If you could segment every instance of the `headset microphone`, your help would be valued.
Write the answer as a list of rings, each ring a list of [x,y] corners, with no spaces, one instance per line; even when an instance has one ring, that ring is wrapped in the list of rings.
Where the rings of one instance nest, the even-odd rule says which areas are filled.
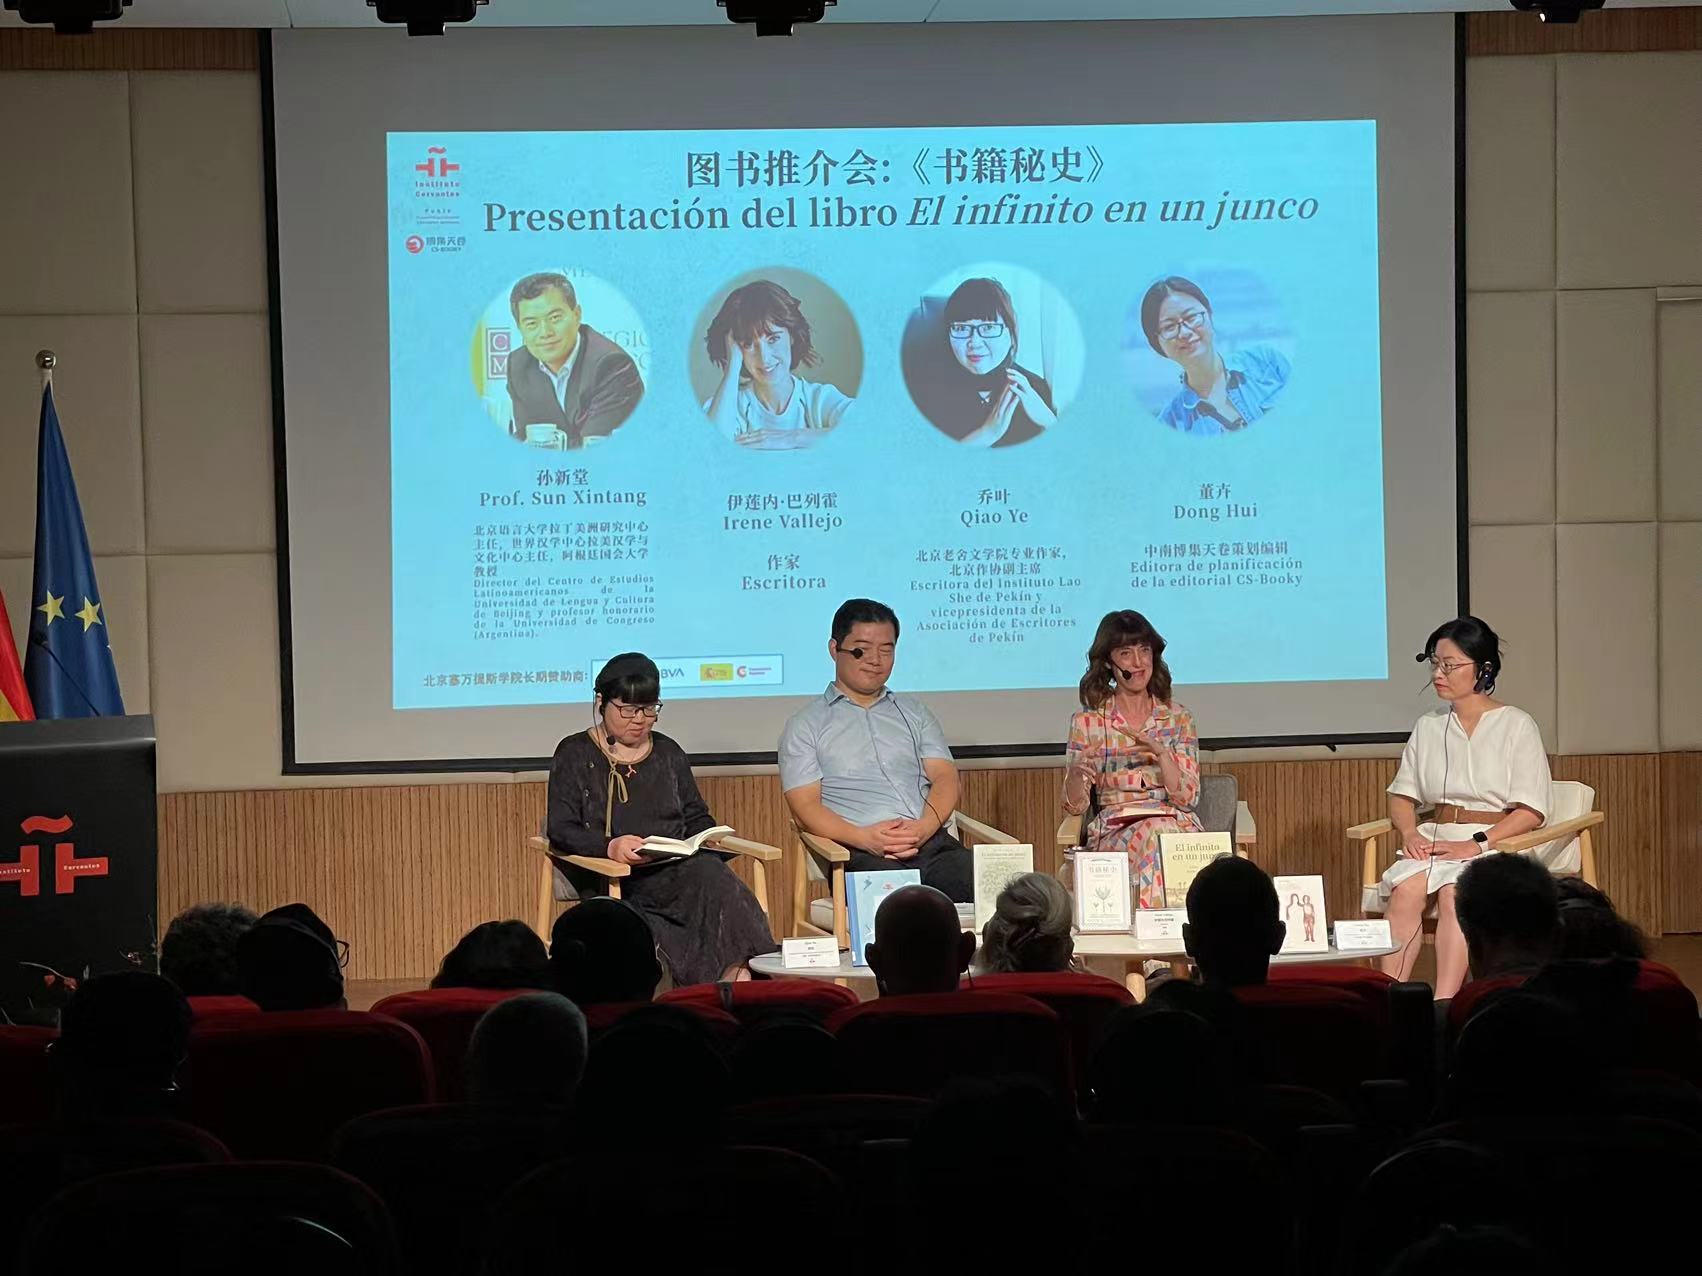
[[[1116,673],[1121,680],[1126,683],[1132,678],[1132,672],[1119,666],[1113,666]]]

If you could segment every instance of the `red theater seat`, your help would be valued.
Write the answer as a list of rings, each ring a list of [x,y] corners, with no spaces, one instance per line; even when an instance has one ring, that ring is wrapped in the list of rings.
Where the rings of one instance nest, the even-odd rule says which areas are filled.
[[[434,1094],[433,1071],[425,1043],[414,1029],[385,1015],[331,1010],[221,1016],[192,1026],[185,1077],[187,1119],[218,1136],[238,1158],[324,1159],[334,1132],[349,1119],[370,1111],[430,1101]]]
[[[627,1002],[598,1004],[582,1007],[590,1034],[595,1037],[609,1030],[627,1016],[648,1007],[662,1003],[655,1002]],[[675,1003],[675,1008],[689,1013],[699,1018],[718,1041],[729,1042],[739,1034],[740,1022],[733,1015],[717,1006],[700,1005],[690,1001]]]
[[[439,1099],[447,1103],[465,1098],[465,1058],[474,1028],[490,1007],[527,989],[499,989],[442,988],[421,990],[391,995],[372,1006],[372,1013],[387,1015],[409,1025],[419,1033],[431,1054]]]
[[[942,994],[885,997],[837,1012],[827,1023],[843,1045],[846,1074],[859,1078],[859,1087],[875,1092],[931,1096],[957,1077],[1018,1075],[1033,1076],[1062,1096],[1072,1095],[1068,1040],[1060,1015],[1035,999],[1010,993],[960,991]]]
[[[1298,983],[1276,983],[1238,988],[1234,993],[1247,1012],[1249,1029],[1262,1050],[1264,1073],[1271,1082],[1307,1087],[1340,1096],[1352,1093],[1361,1082],[1385,1075],[1386,1032],[1363,996],[1337,988]]]
[[[1064,971],[984,974],[974,976],[966,990],[975,994],[1004,993],[1031,997],[1052,1009],[1063,1020],[1070,1043],[1073,1069],[1079,1083],[1106,1020],[1119,1009],[1135,1003],[1132,994],[1118,981],[1090,973]]]
[[[725,1010],[746,1025],[773,1011],[782,1010],[808,1014],[824,1021],[840,1009],[858,1004],[857,994],[847,988],[821,980],[791,979],[773,979],[701,984],[673,989],[658,998],[658,1003]]]
[[[7,1124],[40,1121],[52,1115],[57,1105],[56,1083],[46,1047],[58,1036],[56,1030],[44,1027],[0,1025],[0,1123]]]
[[[1387,1024],[1389,1016],[1390,991],[1398,981],[1381,971],[1364,967],[1332,964],[1272,965],[1268,974],[1271,984],[1296,984],[1332,988],[1351,993],[1361,998],[1380,1023]]]
[[[260,1013],[260,1007],[248,998],[240,995],[200,995],[187,998],[194,1020],[199,1020],[219,1015],[238,1013]]]

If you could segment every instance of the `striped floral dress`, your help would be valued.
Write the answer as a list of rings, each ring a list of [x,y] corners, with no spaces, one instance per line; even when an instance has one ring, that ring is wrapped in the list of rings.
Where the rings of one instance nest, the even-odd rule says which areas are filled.
[[[1072,717],[1066,756],[1067,766],[1082,760],[1096,770],[1094,786],[1100,811],[1085,831],[1084,844],[1094,851],[1121,850],[1128,854],[1136,907],[1152,908],[1165,906],[1158,834],[1173,831],[1200,831],[1201,824],[1193,809],[1199,794],[1198,739],[1192,714],[1181,704],[1156,702],[1144,724],[1132,725],[1117,708],[1079,711]],[[1134,737],[1141,732],[1162,743],[1175,755],[1181,782],[1175,791],[1167,791],[1159,765],[1141,760],[1142,748]],[[1111,825],[1107,820],[1115,811],[1133,806],[1163,807],[1165,813],[1127,823]]]

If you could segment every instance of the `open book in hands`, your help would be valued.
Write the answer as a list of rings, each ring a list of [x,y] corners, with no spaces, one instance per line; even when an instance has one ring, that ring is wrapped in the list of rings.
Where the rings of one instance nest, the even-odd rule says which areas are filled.
[[[651,855],[678,858],[694,855],[705,843],[735,833],[731,827],[718,825],[701,832],[688,839],[678,839],[656,836],[648,837],[639,848],[642,853]]]

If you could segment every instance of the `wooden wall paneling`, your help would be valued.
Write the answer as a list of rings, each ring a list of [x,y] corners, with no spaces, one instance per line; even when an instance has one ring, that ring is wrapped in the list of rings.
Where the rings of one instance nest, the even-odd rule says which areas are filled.
[[[48,29],[0,29],[0,70],[53,70],[76,71],[117,70],[257,70],[259,65],[259,33],[250,29],[181,29],[126,27],[101,28],[88,36],[57,36]]]
[[[1612,897],[1617,910],[1654,935],[1663,934],[1662,859],[1659,840],[1661,807],[1659,755],[1559,756],[1551,758],[1551,771],[1555,779],[1582,781],[1597,791],[1597,806],[1608,815],[1595,843],[1600,887]]]
[[[1511,11],[1474,12],[1467,15],[1467,54],[1474,57],[1582,52],[1607,53],[1702,49],[1702,8],[1692,7],[1638,8],[1613,7],[1587,14],[1576,24],[1544,24],[1534,14]]]
[[[1660,800],[1661,814],[1659,835],[1663,862],[1662,871],[1663,929],[1667,932],[1702,932],[1702,752],[1661,754]]]

